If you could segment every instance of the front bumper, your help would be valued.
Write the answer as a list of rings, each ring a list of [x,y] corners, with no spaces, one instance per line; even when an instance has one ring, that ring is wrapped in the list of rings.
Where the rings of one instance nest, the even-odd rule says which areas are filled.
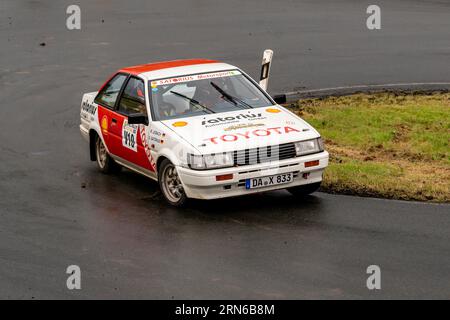
[[[328,166],[329,153],[326,151],[319,153],[275,162],[211,170],[194,170],[182,167],[177,167],[177,171],[182,182],[187,196],[190,198],[205,199],[212,199],[229,197],[287,188],[302,185],[314,183],[322,181],[323,170]],[[290,172],[294,172],[294,180],[290,183],[248,190],[245,187],[245,179],[275,175]],[[217,175],[233,174],[233,178],[225,181],[215,181]],[[316,160],[320,161],[318,165],[310,167],[305,167],[305,162],[315,161]]]

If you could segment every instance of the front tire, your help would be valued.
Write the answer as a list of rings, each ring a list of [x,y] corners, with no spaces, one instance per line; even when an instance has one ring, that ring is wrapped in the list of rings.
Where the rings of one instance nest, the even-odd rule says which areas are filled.
[[[286,189],[293,195],[299,197],[303,197],[315,192],[316,191],[318,190],[321,184],[321,182],[317,182],[317,183],[302,185]]]
[[[177,173],[176,168],[168,159],[164,159],[159,167],[158,172],[158,179],[160,187],[161,192],[168,203],[174,206],[179,207],[184,206],[187,200],[187,197],[184,191],[183,186]]]
[[[102,140],[99,136],[96,136],[96,161],[99,169],[102,173],[106,174],[118,172],[121,170],[121,166],[116,163],[111,157],[108,153],[104,144]]]

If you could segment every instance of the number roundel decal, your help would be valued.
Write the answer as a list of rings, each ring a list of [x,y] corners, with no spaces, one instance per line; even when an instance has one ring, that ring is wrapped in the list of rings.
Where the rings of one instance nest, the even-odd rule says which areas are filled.
[[[137,140],[138,126],[136,125],[130,125],[126,119],[123,124],[122,133],[122,142],[123,146],[135,152],[137,152]]]

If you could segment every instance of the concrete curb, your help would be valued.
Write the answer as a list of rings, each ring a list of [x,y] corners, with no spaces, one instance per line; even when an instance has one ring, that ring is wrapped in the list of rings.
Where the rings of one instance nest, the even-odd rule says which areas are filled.
[[[278,103],[288,103],[295,102],[302,99],[319,98],[323,98],[331,96],[342,96],[360,93],[394,92],[399,93],[429,93],[438,91],[439,92],[450,92],[450,83],[440,82],[438,83],[409,83],[391,84],[369,85],[361,85],[342,87],[304,90],[293,92],[288,92],[283,94],[275,95],[274,98]]]

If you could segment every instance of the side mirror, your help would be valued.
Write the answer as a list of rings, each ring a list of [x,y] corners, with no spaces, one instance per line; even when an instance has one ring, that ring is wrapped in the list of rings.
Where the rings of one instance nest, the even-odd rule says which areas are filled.
[[[139,114],[132,114],[128,115],[128,124],[142,124],[147,125],[149,124],[149,120],[147,115],[138,113]]]
[[[285,104],[287,102],[286,95],[282,94],[281,95],[277,95],[273,97],[273,100],[278,104]]]

